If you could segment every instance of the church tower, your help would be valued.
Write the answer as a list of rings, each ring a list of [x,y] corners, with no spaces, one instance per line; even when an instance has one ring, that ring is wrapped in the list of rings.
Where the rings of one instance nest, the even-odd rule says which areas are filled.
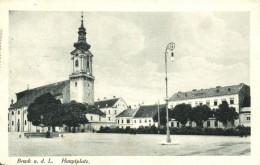
[[[89,50],[91,46],[86,42],[86,29],[84,28],[83,19],[83,13],[82,15],[81,26],[79,27],[78,34],[78,40],[74,45],[75,49],[71,52],[72,68],[72,72],[69,77],[70,79],[70,98],[71,102],[73,100],[82,103],[86,103],[90,105],[94,105],[94,77],[92,74],[92,60],[93,56],[91,52]]]

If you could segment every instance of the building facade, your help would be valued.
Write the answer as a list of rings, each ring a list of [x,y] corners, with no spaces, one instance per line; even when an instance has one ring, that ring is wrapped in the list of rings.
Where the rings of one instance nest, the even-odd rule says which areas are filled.
[[[245,84],[241,83],[241,84],[229,86],[225,86],[225,87],[218,86],[214,88],[196,90],[196,89],[186,92],[179,92],[174,94],[170,99],[168,104],[170,109],[173,109],[176,105],[184,103],[189,104],[193,107],[200,105],[206,105],[211,109],[217,109],[220,104],[222,104],[223,101],[227,101],[230,107],[234,107],[236,111],[239,115],[242,115],[243,111],[241,110],[245,107],[250,107],[250,106],[247,102],[251,101],[250,100],[250,87]],[[222,123],[215,120],[215,118],[209,118],[209,120],[204,123],[204,127],[223,127]],[[171,119],[171,126],[176,127],[177,127],[181,126],[180,122],[179,124],[175,119]],[[243,124],[241,120],[243,118],[241,117],[234,122],[235,126],[237,126]],[[185,125],[188,126],[195,126],[197,125],[193,122],[189,122]]]
[[[15,104],[12,100],[9,110],[8,108],[8,132],[33,132],[40,131],[41,128],[32,125],[32,123],[28,121],[27,116],[27,109],[30,104],[33,103],[36,98],[46,93],[50,93],[58,99],[60,99],[62,103],[68,103],[73,100],[80,103],[85,103],[87,106],[86,113],[86,117],[90,122],[85,126],[91,130],[93,126],[90,124],[101,121],[105,114],[94,106],[94,83],[93,68],[92,70],[93,62],[93,55],[89,50],[91,46],[87,43],[86,38],[86,30],[84,26],[83,17],[82,15],[81,25],[78,30],[78,41],[74,45],[75,49],[71,53],[71,64],[72,72],[69,76],[69,80],[62,81],[32,89],[29,89],[15,94],[17,98]]]
[[[117,126],[120,128],[126,129],[124,128],[128,127],[133,128],[133,118],[135,115],[137,111],[137,109],[127,109],[125,110],[116,116]]]
[[[102,126],[105,127],[107,126],[112,127],[116,127],[117,122],[116,120],[116,116],[122,112],[126,109],[128,108],[128,106],[124,100],[120,97],[118,98],[114,97],[110,99],[103,98],[105,99],[103,100],[99,100],[94,103],[94,105],[102,111],[106,116],[107,117],[101,118],[101,123],[98,124],[100,128]]]

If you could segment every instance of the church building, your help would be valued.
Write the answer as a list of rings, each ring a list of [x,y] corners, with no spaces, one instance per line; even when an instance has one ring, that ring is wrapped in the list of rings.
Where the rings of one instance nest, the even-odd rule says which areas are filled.
[[[84,26],[83,17],[82,15],[81,25],[78,30],[78,41],[74,45],[75,49],[71,53],[71,62],[72,72],[69,76],[69,79],[64,81],[54,83],[36,88],[23,91],[16,93],[17,100],[15,103],[12,101],[9,109],[8,118],[8,132],[33,132],[40,131],[40,128],[32,125],[32,123],[28,121],[27,116],[27,109],[30,104],[33,103],[36,98],[46,93],[50,93],[56,97],[56,99],[60,99],[62,103],[68,103],[73,100],[87,105],[87,112],[86,116],[89,121],[96,121],[94,120],[100,121],[105,115],[100,109],[94,106],[94,82],[95,78],[93,75],[93,55],[90,50],[91,46],[87,43],[86,36],[86,30]],[[90,128],[90,122],[87,127],[83,128]]]

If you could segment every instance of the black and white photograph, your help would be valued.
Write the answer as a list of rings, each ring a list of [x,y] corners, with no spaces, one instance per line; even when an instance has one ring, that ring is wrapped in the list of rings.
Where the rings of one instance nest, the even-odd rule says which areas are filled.
[[[10,106],[8,110],[9,156],[56,156],[60,155],[79,156],[83,155],[126,156],[134,155],[139,156],[182,155],[250,155],[250,123],[251,115],[250,98],[250,41],[249,12],[136,12],[56,12],[34,11],[10,11],[9,60],[9,76]],[[58,150],[52,150],[52,146]]]
[[[253,17],[254,13],[248,10],[155,10],[96,10],[89,7],[69,10],[64,6],[64,10],[20,9],[16,7],[6,10],[6,27],[1,36],[5,39],[1,48],[5,47],[8,55],[1,59],[1,69],[5,70],[3,81],[7,93],[3,99],[7,107],[1,108],[6,119],[0,122],[0,126],[5,128],[5,153],[12,163],[21,164],[96,164],[93,160],[103,157],[109,162],[110,158],[119,164],[132,157],[131,161],[151,158],[157,164],[165,159],[176,164],[177,158],[190,159],[190,156],[198,156],[214,164],[209,158],[219,159],[224,156],[239,156],[239,160],[232,160],[238,164],[258,153],[256,146],[256,119],[255,112],[258,108],[256,73],[256,58],[252,55],[255,49]],[[0,159],[0,165],[11,163]],[[5,50],[0,54],[5,56]],[[38,7],[36,2],[31,4]],[[252,160],[249,164],[256,163]]]

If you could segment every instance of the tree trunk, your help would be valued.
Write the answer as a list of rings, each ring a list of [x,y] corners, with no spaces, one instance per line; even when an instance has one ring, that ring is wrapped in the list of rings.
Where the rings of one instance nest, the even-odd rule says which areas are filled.
[[[55,127],[56,126],[52,126],[52,132],[56,132]]]

